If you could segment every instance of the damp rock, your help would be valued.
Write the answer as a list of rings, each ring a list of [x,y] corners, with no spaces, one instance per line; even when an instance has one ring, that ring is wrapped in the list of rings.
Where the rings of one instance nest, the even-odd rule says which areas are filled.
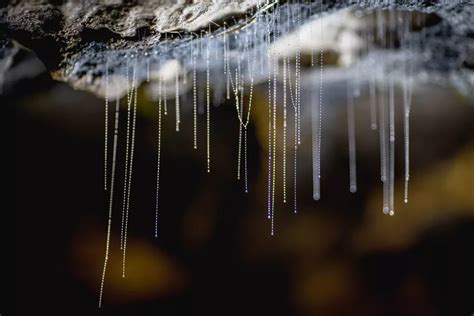
[[[347,18],[340,18],[337,37],[331,39],[331,29],[326,28],[324,34],[331,40],[323,45],[304,34],[302,40],[304,47],[315,50],[322,45],[326,55],[325,62],[338,66],[358,62],[357,53],[364,45],[361,20],[375,9],[395,8],[407,12],[421,12],[428,15],[422,24],[413,23],[413,39],[422,36],[426,43],[425,59],[418,64],[421,69],[443,75],[447,73],[457,81],[471,83],[469,56],[474,54],[472,15],[474,8],[465,1],[442,1],[438,2],[412,1],[359,1],[358,5],[349,1],[335,0],[319,2],[281,2],[277,17],[276,3],[254,0],[243,0],[227,2],[181,1],[176,3],[149,1],[132,2],[126,1],[88,1],[84,2],[43,0],[39,1],[11,1],[0,9],[0,23],[3,38],[17,47],[25,47],[33,51],[51,74],[54,79],[66,82],[76,89],[86,90],[101,96],[105,96],[104,76],[106,67],[111,78],[109,97],[119,97],[125,95],[130,87],[124,84],[125,69],[132,58],[137,59],[137,86],[148,79],[148,64],[154,72],[169,60],[177,60],[185,69],[190,67],[191,45],[210,45],[213,50],[223,50],[222,35],[228,34],[230,53],[243,54],[243,41],[250,40],[249,46],[259,54],[266,54],[267,46],[262,45],[259,34],[268,30],[279,37],[269,36],[269,41],[277,41],[296,29],[311,30],[309,21],[318,25],[320,17],[328,21],[344,14]],[[222,60],[211,58],[211,70],[222,66]],[[204,71],[203,55],[197,58],[198,72]],[[294,48],[287,44],[283,49],[285,54],[290,54]],[[8,48],[0,46],[0,56],[6,56]],[[307,49],[303,53],[302,62],[308,61]],[[389,54],[399,50],[397,46],[385,52]],[[389,59],[381,56],[381,63]],[[294,11],[300,18],[295,20]]]

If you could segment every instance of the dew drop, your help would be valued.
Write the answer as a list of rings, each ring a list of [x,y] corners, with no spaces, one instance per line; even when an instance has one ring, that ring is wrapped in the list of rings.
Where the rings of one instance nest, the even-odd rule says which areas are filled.
[[[272,121],[273,119],[272,128],[273,133],[272,138],[272,147],[273,151],[272,158],[272,196],[271,201],[272,199],[271,210],[272,208],[271,215],[271,234],[274,235],[274,228],[275,206],[275,198],[276,176],[276,166],[277,150],[276,146],[277,142],[276,143],[277,127],[277,82],[278,62],[278,58],[276,57],[274,58],[273,75],[273,108],[272,113],[273,111]]]
[[[370,103],[370,109],[371,127],[372,131],[377,129],[377,122],[376,103],[376,97],[377,99],[376,90],[375,79],[371,78],[369,82]]]
[[[319,134],[319,108],[320,104],[316,102],[316,97],[315,95],[317,90],[313,90],[311,94],[311,111],[312,131],[311,136],[312,134],[312,168],[313,174],[312,173],[313,182],[313,200],[320,200],[320,180],[318,172],[319,172],[318,159],[319,154],[318,152],[319,146],[318,148]]]
[[[272,102],[271,104],[272,96],[272,91],[271,86],[272,88],[271,73],[271,58],[269,52],[267,57],[268,61],[268,182],[267,189],[268,193],[267,206],[267,218],[271,220],[271,192],[272,170],[272,152],[273,154],[272,147]]]
[[[282,143],[283,151],[283,202],[286,203],[287,201],[287,186],[286,188],[287,181],[286,177],[287,169],[287,164],[286,160],[287,152],[286,154],[287,140],[287,60],[285,57],[283,60],[283,145]]]
[[[162,93],[161,86],[159,86],[158,97],[159,97],[158,102],[158,125],[157,148],[157,163],[156,184],[156,188],[155,211],[155,226],[154,235],[156,239],[158,236],[158,222],[159,200],[160,178],[161,156],[161,142],[162,120]]]
[[[168,113],[167,98],[167,84],[165,81],[164,85],[165,83],[165,88],[163,90],[163,108],[164,114],[166,117]],[[163,85],[163,81],[162,79],[162,83]]]
[[[389,168],[390,172],[389,177],[390,177],[389,188],[389,207],[392,212],[394,208],[394,182],[395,174],[394,176],[395,162],[395,92],[394,81],[392,77],[390,80],[390,88],[389,95],[390,99],[389,106],[389,121],[390,145],[389,150],[390,154],[389,161]]]
[[[125,220],[123,232],[123,240],[122,273],[122,277],[125,278],[126,262],[126,254],[127,246],[128,228],[129,216],[130,202],[131,186],[132,182],[133,168],[135,145],[136,124],[137,108],[137,93],[138,85],[136,75],[137,62],[135,60],[134,69],[134,77],[133,82],[134,80],[133,105],[133,115],[131,131],[130,149],[130,153],[129,155],[130,159],[129,163],[128,176],[127,195],[126,199]]]
[[[386,181],[386,123],[385,96],[385,90],[384,85],[385,84],[381,83],[379,89],[380,87],[379,100],[379,130],[380,150],[381,172],[381,181],[384,182]]]
[[[181,120],[180,113],[180,101],[179,82],[179,72],[180,71],[176,70],[175,79],[175,103],[176,123],[176,132],[179,132],[180,130],[180,124]]]
[[[209,50],[210,42],[209,37],[208,37],[206,53],[206,103],[207,107],[206,116],[206,139],[207,151],[206,149],[207,157],[207,171],[209,174],[211,170],[210,165],[211,161],[210,144],[210,132],[211,118],[210,111],[211,107],[210,100],[210,81],[209,58]]]
[[[102,305],[103,293],[106,273],[108,262],[110,246],[111,229],[112,223],[113,201],[114,193],[115,179],[116,161],[117,145],[119,122],[119,107],[120,101],[117,97],[115,111],[114,138],[113,143],[112,166],[110,183],[109,202],[108,213],[106,245],[103,268],[100,286],[99,295],[99,300],[98,305],[100,309]]]
[[[323,84],[324,62],[324,50],[321,44],[320,51],[320,65],[319,88],[319,106],[318,123],[318,127],[317,162],[318,190],[318,195],[320,196],[321,167],[322,134],[323,102]],[[323,27],[323,21],[324,20],[320,19],[320,40],[322,43],[324,38]],[[320,5],[321,13],[323,9],[322,6],[323,4],[321,0]]]
[[[355,193],[357,190],[356,165],[356,146],[355,125],[354,102],[353,90],[351,88],[349,84],[347,86],[347,108],[348,130],[348,134],[349,156],[349,165],[350,187],[350,192]]]
[[[194,149],[197,149],[197,88],[196,67],[196,57],[194,51],[194,44],[192,44],[193,50],[192,56],[193,70],[193,145]]]
[[[129,65],[127,60],[126,70],[127,86],[128,87],[127,94],[127,112],[126,135],[125,162],[124,171],[124,184],[123,189],[122,212],[121,220],[120,241],[120,249],[124,250],[123,249],[124,230],[125,224],[126,203],[128,180],[128,173],[130,145],[130,129],[131,115],[132,103],[134,91],[133,87],[135,83],[134,81],[135,73],[132,73],[132,77],[131,82],[129,76]]]
[[[236,83],[237,87],[235,92],[236,96],[236,107],[238,115],[239,121],[239,128],[238,145],[238,149],[237,170],[237,179],[240,180],[241,168],[241,164],[242,142],[242,125],[243,105],[243,101],[242,96],[240,100],[239,99],[239,92],[240,88],[239,79],[239,72],[240,71],[236,70]],[[241,105],[238,103],[242,102],[242,104]]]
[[[109,109],[108,111],[109,97],[109,85],[108,64],[108,58],[106,62],[105,77],[105,100],[104,115],[105,119],[104,128],[104,190],[107,190],[107,180],[108,174],[107,176],[108,166],[108,115]]]

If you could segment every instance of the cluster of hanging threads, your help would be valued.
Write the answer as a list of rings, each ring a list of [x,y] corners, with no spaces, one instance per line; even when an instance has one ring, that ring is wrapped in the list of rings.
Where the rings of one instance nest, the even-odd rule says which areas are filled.
[[[239,125],[237,169],[237,179],[244,181],[244,191],[248,193],[248,129],[251,115],[254,87],[255,67],[259,66],[261,76],[266,77],[268,85],[268,151],[267,216],[270,221],[270,235],[275,234],[275,211],[279,194],[277,189],[282,185],[283,203],[287,203],[291,190],[293,194],[293,212],[297,213],[298,155],[302,142],[304,103],[307,91],[302,59],[304,45],[299,32],[291,39],[296,51],[292,59],[271,46],[281,35],[301,26],[304,20],[315,13],[313,3],[294,1],[284,6],[276,2],[267,1],[258,3],[255,15],[236,22],[247,26],[252,23],[264,26],[259,33],[257,27],[235,31],[224,22],[220,36],[204,32],[194,37],[190,43],[191,51],[190,62],[183,60],[177,61],[184,69],[177,67],[174,79],[175,91],[175,130],[180,131],[181,117],[186,111],[187,66],[192,66],[192,138],[193,148],[197,150],[198,128],[198,114],[205,114],[206,160],[206,171],[211,172],[211,86],[214,105],[221,103],[221,93],[228,99],[233,95]],[[367,80],[370,110],[370,129],[379,131],[380,149],[380,172],[383,189],[383,212],[393,216],[395,212],[395,137],[396,83],[394,77],[384,78],[384,69],[378,66]],[[139,52],[135,52],[126,56],[125,77],[127,88],[126,100],[127,110],[125,145],[124,178],[120,235],[120,247],[122,251],[122,276],[125,277],[127,242],[135,150],[138,86],[140,82]],[[323,111],[323,19],[320,15],[320,50],[318,55],[311,46],[311,68],[319,62],[319,86],[312,87],[311,98],[313,185],[313,198],[318,201],[321,197],[321,154]],[[377,11],[373,14],[376,30],[366,30],[367,53],[377,45],[394,50],[394,43],[399,37],[401,48],[411,52],[414,48],[413,41],[408,41],[410,16],[406,18],[394,14]],[[104,189],[109,191],[109,208],[105,259],[100,289],[99,307],[102,303],[104,282],[109,255],[117,146],[119,102],[117,98],[111,172],[108,180],[108,154],[109,62],[107,58],[105,70]],[[356,101],[363,83],[359,77],[361,69],[357,68],[357,80],[347,85],[347,125],[349,168],[349,188],[352,193],[357,192],[356,145]],[[404,161],[404,202],[408,202],[409,160],[409,118],[412,100],[413,70],[412,56],[408,55],[403,62],[404,80],[402,85],[403,103]],[[165,80],[158,76],[158,109],[155,219],[154,236],[158,238],[160,176],[163,117],[167,115],[167,98],[168,83],[172,88],[173,80]],[[224,80],[217,82],[213,78],[216,70],[213,61],[211,69],[211,51],[217,59],[222,56]],[[151,56],[145,51],[146,81],[150,81]],[[287,166],[291,157],[286,150],[293,146],[293,168]],[[293,131],[289,130],[291,115],[288,111],[288,105],[293,108]],[[204,75],[205,87],[198,85],[198,73]],[[293,190],[289,189],[288,176],[293,170]],[[324,8],[321,0],[319,12],[322,16]],[[310,38],[313,42],[314,32],[312,24]],[[293,145],[288,139],[293,135]],[[158,59],[162,56],[155,51]],[[282,19],[283,12],[286,19]]]

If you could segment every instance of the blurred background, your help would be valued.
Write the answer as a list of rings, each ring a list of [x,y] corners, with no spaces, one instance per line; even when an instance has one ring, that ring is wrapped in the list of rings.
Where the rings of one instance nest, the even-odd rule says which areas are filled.
[[[310,100],[304,101],[302,145],[299,154],[297,184],[298,214],[294,214],[292,203],[282,203],[280,174],[275,219],[275,236],[270,236],[270,226],[266,216],[267,113],[265,87],[257,87],[249,132],[249,194],[244,193],[243,182],[236,179],[238,123],[233,102],[224,100],[212,111],[212,173],[206,174],[205,135],[205,115],[198,116],[198,151],[192,148],[191,95],[183,95],[182,130],[175,133],[173,110],[163,120],[159,231],[159,238],[154,238],[157,132],[157,103],[147,99],[144,87],[139,90],[136,151],[131,198],[126,278],[122,278],[119,242],[124,160],[125,103],[122,99],[117,173],[110,261],[104,289],[104,307],[99,310],[97,306],[106,239],[108,194],[103,189],[104,101],[51,79],[34,55],[25,51],[16,55],[9,74],[23,73],[10,79],[0,98],[5,119],[14,121],[14,193],[15,214],[14,231],[13,310],[19,315],[44,314],[57,315],[243,315],[471,315],[474,311],[473,285],[474,281],[474,171],[474,109],[472,101],[448,86],[425,84],[415,86],[411,122],[411,176],[408,205],[403,203],[403,150],[402,123],[398,119],[395,200],[396,216],[390,217],[382,214],[382,186],[379,179],[378,133],[371,130],[369,104],[366,86],[356,103],[358,193],[349,193],[345,89],[325,89],[328,100],[323,130],[322,197],[318,203],[312,199],[312,186]],[[293,177],[288,178],[288,195],[292,198]],[[397,90],[398,104],[402,93]],[[110,111],[109,124],[113,123]]]

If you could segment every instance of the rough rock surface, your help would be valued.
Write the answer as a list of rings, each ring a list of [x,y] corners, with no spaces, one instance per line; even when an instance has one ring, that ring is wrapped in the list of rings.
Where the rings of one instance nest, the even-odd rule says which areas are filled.
[[[125,73],[124,69],[128,62],[126,57],[137,57],[137,84],[147,79],[147,68],[150,63],[159,65],[168,59],[177,59],[184,68],[189,65],[190,41],[201,41],[211,34],[211,41],[215,41],[214,49],[220,48],[221,40],[216,37],[223,32],[223,24],[227,26],[226,32],[242,29],[251,32],[262,32],[265,26],[262,21],[252,20],[257,15],[272,15],[275,3],[255,0],[245,0],[210,2],[206,1],[154,1],[148,0],[136,1],[114,0],[101,1],[43,0],[12,0],[0,7],[0,44],[0,58],[6,59],[14,53],[12,41],[33,50],[55,79],[67,82],[76,88],[90,91],[104,96],[103,76],[106,68],[111,75]],[[472,80],[472,57],[474,53],[474,5],[469,1],[398,1],[392,1],[395,8],[433,13],[441,18],[440,27],[431,30],[430,46],[434,62],[425,65],[438,72],[450,73],[454,72],[467,73],[467,81]],[[304,19],[322,15],[347,7],[359,8],[351,1],[336,0],[314,1],[288,1],[279,5],[296,7],[305,12]],[[112,95],[124,95],[128,89],[122,75],[112,80],[115,90]],[[387,1],[359,1],[367,8],[387,8]],[[238,50],[243,48],[237,42],[244,37],[235,37],[230,49]],[[291,21],[289,29],[278,29],[281,34],[299,26]],[[290,18],[284,15],[279,17],[281,23]],[[254,49],[259,49],[258,43],[250,43]],[[250,27],[242,28],[248,23]],[[8,65],[4,61],[0,65]],[[199,66],[205,64],[198,61]]]

